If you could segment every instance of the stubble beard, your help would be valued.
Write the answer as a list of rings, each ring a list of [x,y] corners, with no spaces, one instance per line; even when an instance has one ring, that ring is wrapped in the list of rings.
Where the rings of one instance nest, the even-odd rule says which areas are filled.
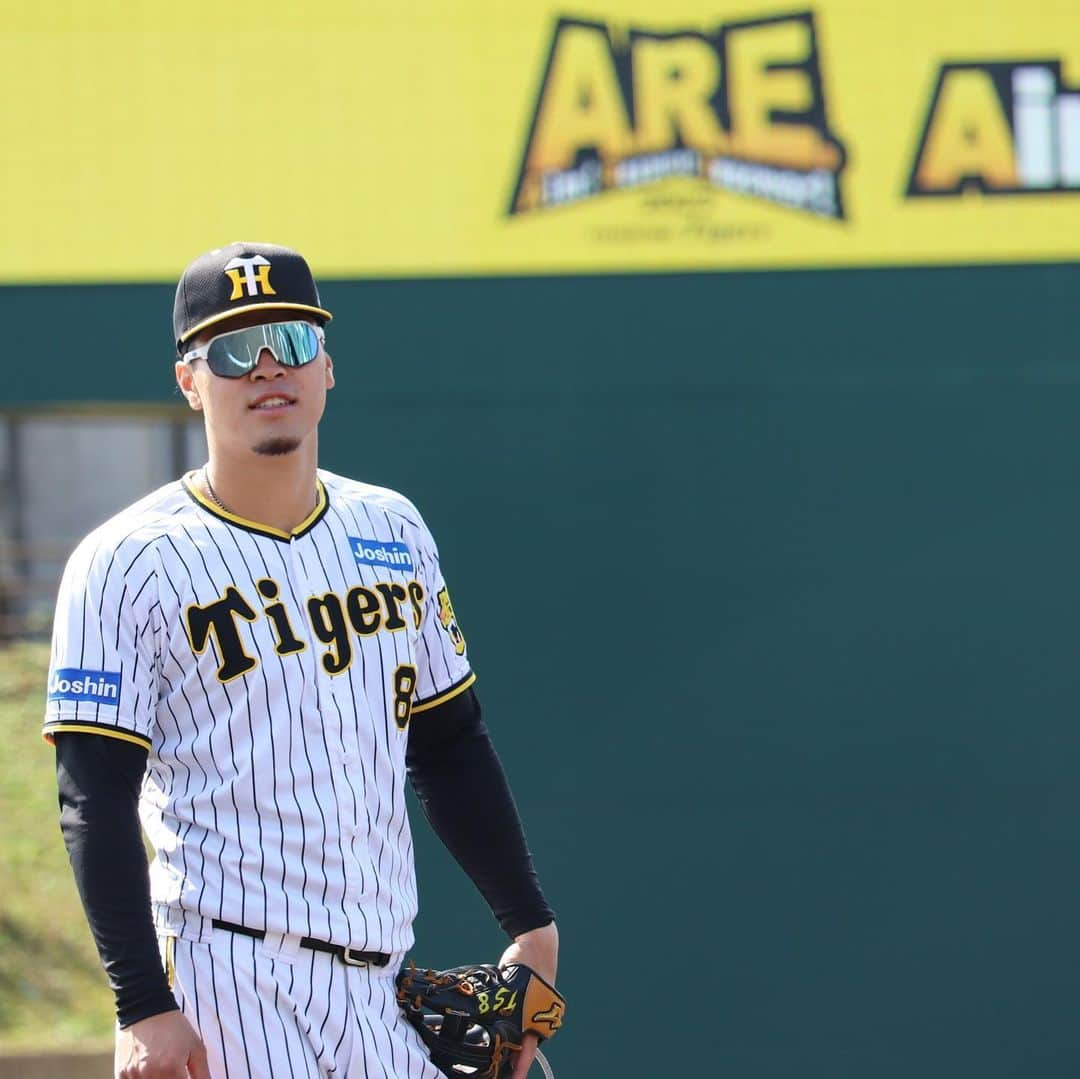
[[[253,452],[259,455],[270,456],[282,456],[295,452],[300,446],[300,440],[293,438],[275,437],[257,444],[253,448]]]

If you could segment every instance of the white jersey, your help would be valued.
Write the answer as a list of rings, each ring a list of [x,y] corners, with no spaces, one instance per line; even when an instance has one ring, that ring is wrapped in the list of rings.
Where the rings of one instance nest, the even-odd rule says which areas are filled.
[[[187,477],[160,489],[99,527],[80,544],[67,565],[58,597],[44,732],[93,732],[146,746],[150,754],[139,805],[143,824],[157,854],[151,869],[151,894],[159,913],[181,911],[273,932],[307,936],[356,948],[394,953],[410,948],[417,903],[411,837],[405,802],[405,753],[410,717],[464,691],[474,680],[443,578],[434,541],[414,505],[397,493],[319,471],[319,504],[291,535],[233,516],[204,499]]]

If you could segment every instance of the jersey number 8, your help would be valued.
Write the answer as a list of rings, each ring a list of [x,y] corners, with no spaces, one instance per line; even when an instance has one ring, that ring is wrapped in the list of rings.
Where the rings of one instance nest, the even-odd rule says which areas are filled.
[[[414,666],[407,664],[402,664],[395,669],[392,680],[394,693],[393,709],[395,722],[399,730],[404,730],[409,722],[417,679],[417,672]]]

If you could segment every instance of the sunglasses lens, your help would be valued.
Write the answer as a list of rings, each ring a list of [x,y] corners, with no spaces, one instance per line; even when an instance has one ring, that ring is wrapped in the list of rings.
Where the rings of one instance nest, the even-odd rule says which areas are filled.
[[[308,323],[299,321],[256,326],[221,335],[210,342],[206,355],[208,366],[217,376],[229,378],[243,377],[255,367],[263,349],[269,350],[279,364],[290,367],[300,367],[313,361],[319,353],[319,338],[314,328]]]

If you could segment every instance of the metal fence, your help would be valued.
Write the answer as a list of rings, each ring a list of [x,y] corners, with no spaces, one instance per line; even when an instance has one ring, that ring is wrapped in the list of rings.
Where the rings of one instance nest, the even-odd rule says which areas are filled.
[[[0,610],[0,640],[49,635],[56,590],[68,555],[87,532],[149,491],[205,461],[205,442],[200,420],[181,405],[153,406],[97,404],[84,407],[11,408],[0,411]]]

